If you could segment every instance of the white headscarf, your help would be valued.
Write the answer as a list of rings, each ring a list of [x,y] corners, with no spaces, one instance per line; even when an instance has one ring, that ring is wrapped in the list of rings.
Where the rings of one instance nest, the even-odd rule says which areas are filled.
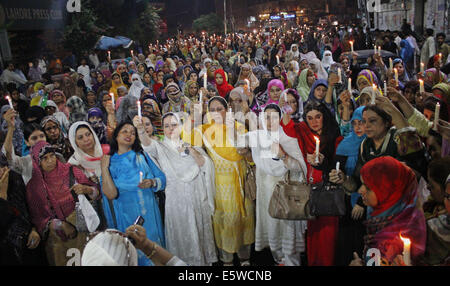
[[[96,235],[93,239],[89,240],[84,249],[81,259],[81,266],[138,266],[138,257],[136,249],[132,243],[124,237],[117,233],[109,232],[115,230],[107,230]]]
[[[323,69],[322,62],[318,59],[316,58],[309,61],[310,65],[314,65],[314,70],[313,68],[314,73],[316,73],[318,77],[318,79],[322,79],[327,80],[328,78],[328,74],[324,68]]]
[[[103,155],[103,151],[101,145],[97,136],[93,129],[88,122],[83,121],[79,121],[72,124],[69,130],[69,135],[68,133],[69,140],[74,151],[68,162],[72,165],[80,166],[84,168],[85,174],[89,177],[94,173],[97,177],[101,177],[101,158]],[[76,131],[79,126],[87,127],[91,132],[94,138],[95,144],[95,156],[93,157],[87,154],[80,149],[76,143]]]
[[[290,51],[293,56],[293,58],[299,58],[300,56],[300,51],[299,53],[298,45],[296,44],[292,44],[290,50]],[[294,52],[293,49],[294,45],[295,46],[297,47],[297,51]]]
[[[327,50],[326,50],[323,55],[322,62],[322,66],[327,70],[329,69],[331,65],[335,63],[332,56],[332,52]]]
[[[128,92],[128,94],[133,96],[137,99],[139,100],[141,95],[141,90],[145,87],[139,75],[140,74],[134,73],[131,78],[132,84]]]

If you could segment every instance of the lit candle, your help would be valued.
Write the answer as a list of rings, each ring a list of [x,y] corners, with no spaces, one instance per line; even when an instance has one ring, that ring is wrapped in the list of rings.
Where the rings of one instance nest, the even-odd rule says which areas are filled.
[[[337,82],[342,83],[341,68],[338,68],[338,77],[339,81]]]
[[[132,49],[131,51],[131,57],[133,58],[134,57],[134,53]]]
[[[378,49],[378,53],[381,57],[381,46],[379,46]]]
[[[387,84],[385,80],[384,83],[384,96],[387,96]]]
[[[6,98],[8,101],[9,105],[11,109],[15,109],[13,107],[12,101],[10,97],[11,96],[6,96]]]
[[[203,90],[200,90],[199,95],[199,101],[202,105],[203,101],[202,100],[202,94],[203,96],[202,91]]]
[[[108,49],[108,57],[110,60],[111,56],[111,53]]]
[[[442,53],[439,53],[439,62],[443,61],[442,60]]]
[[[280,64],[279,56],[277,55],[276,54],[277,64]]]
[[[138,113],[139,118],[142,118],[141,107],[141,103],[138,99],[137,103]]]
[[[352,88],[351,83],[352,79],[350,77],[348,80],[348,90],[351,95],[352,92]]]
[[[204,75],[203,83],[205,90],[207,87],[207,72],[205,72]]]
[[[112,101],[112,106],[115,110],[115,98],[114,93],[110,93],[110,94]]]
[[[144,172],[140,171],[140,179],[139,183],[141,184],[143,181],[143,173]]]
[[[377,48],[375,44],[374,46],[374,54],[378,53],[377,52]]]
[[[424,91],[424,81],[421,79],[419,79],[420,89],[420,93],[423,93]]]
[[[389,69],[392,70],[393,68],[393,63],[392,58],[389,58]]]
[[[353,41],[350,41],[351,49],[352,54],[354,51],[353,45]]]
[[[374,83],[372,86],[373,87],[372,91],[371,104],[373,105],[375,104],[375,100],[377,87]]]
[[[314,136],[316,142],[316,146],[315,155],[316,153],[315,163],[319,163],[319,151],[320,141],[318,137]]]
[[[340,164],[339,160],[336,164],[336,170],[338,173],[340,168]]]
[[[439,101],[436,105],[434,116],[434,126],[433,130],[437,131],[437,126],[439,121],[440,113],[440,105]]]
[[[402,240],[404,245],[403,250],[403,254],[402,252],[404,262],[406,266],[411,266],[411,240],[407,238],[405,238],[400,235],[401,240]]]
[[[424,74],[424,64],[422,61],[420,64],[420,72],[422,73],[422,77]]]
[[[399,82],[398,79],[398,69],[396,68],[394,68],[394,77],[395,79],[396,85],[397,87]]]

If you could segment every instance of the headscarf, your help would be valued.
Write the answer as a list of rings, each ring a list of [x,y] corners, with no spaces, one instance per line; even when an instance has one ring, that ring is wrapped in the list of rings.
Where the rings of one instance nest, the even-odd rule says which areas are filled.
[[[250,84],[250,90],[253,91],[258,85],[259,87],[259,81],[253,73],[253,71],[251,65],[247,63],[246,63],[241,66],[241,67],[238,78],[238,82],[240,80],[244,80],[246,79],[242,77],[242,69],[245,68],[251,70],[247,79],[249,80]]]
[[[273,85],[279,88],[283,91],[285,89],[284,86],[284,85],[281,80],[277,79],[273,79],[268,83],[267,90],[267,96],[268,94],[267,102],[263,105],[261,107],[262,110],[269,104],[273,103],[277,105],[278,105],[278,101],[273,101],[270,96],[270,91]]]
[[[71,96],[73,97],[69,98],[66,104],[71,110],[69,117],[69,121],[71,125],[77,121],[85,121],[87,113],[85,105],[82,99],[76,96]]]
[[[289,86],[293,87],[294,84],[298,76],[299,70],[299,65],[297,61],[293,60],[289,63],[294,66],[293,67],[294,70],[292,71],[289,70],[287,74]]]
[[[302,70],[299,77],[299,82],[297,88],[298,93],[301,98],[302,102],[306,102],[308,99],[310,91],[310,88],[307,81],[307,76],[309,68]]]
[[[190,99],[191,100],[195,99],[195,97],[190,96],[189,90],[190,88],[193,84],[197,84],[198,86],[198,83],[197,82],[192,80],[188,80],[185,85],[184,91],[184,95]]]
[[[324,98],[320,100],[318,99],[314,96],[314,92],[317,87],[321,85],[326,87],[327,89],[328,87],[328,82],[327,80],[319,79],[315,81],[310,90],[310,92],[308,98],[308,102],[311,101],[319,102],[321,103],[325,103],[325,96]]]
[[[71,125],[69,132],[69,139],[74,151],[68,162],[72,165],[82,166],[86,171],[99,177],[101,176],[101,159],[103,155],[103,150],[100,141],[91,125],[87,122],[83,121],[79,121]],[[87,154],[80,149],[76,143],[76,131],[81,125],[89,129],[93,136],[95,144],[94,151],[95,152],[94,157]]]
[[[315,74],[316,74],[318,79],[327,80],[328,78],[328,74],[327,72],[322,65],[322,63],[319,59],[315,58],[309,61],[310,65],[314,65],[314,69],[313,70]]]
[[[375,193],[378,202],[376,206],[372,208],[368,207],[367,235],[365,238],[366,248],[375,248],[379,249],[383,257],[392,262],[395,257],[403,252],[403,243],[398,235],[411,239],[411,257],[413,261],[418,257],[424,253],[426,241],[426,228],[424,215],[416,206],[418,195],[418,184],[414,171],[402,163],[392,157],[384,156],[372,160],[366,163],[361,169],[360,174],[366,186]]]
[[[359,147],[362,141],[366,138],[366,134],[360,137],[359,138],[353,129],[353,127],[351,124],[350,130],[350,134],[344,138],[337,148],[336,155],[341,155],[347,157],[345,168],[345,173],[348,175],[352,175],[356,166],[357,161],[359,152]],[[354,120],[358,120],[362,121],[362,114],[365,106],[363,106],[358,108],[354,111],[350,122],[352,123]],[[356,202],[360,196],[358,193],[352,193],[351,198],[351,202],[353,207],[355,206]]]
[[[358,74],[356,83],[358,87],[358,82],[360,78],[363,78],[366,79],[370,84],[371,87],[374,83],[375,84],[378,86],[379,86],[379,82],[377,77],[374,72],[368,69],[364,69]]]
[[[298,58],[300,57],[300,53],[298,47],[298,45],[296,44],[292,44],[290,48],[290,51],[293,57],[294,58]],[[293,47],[295,46],[297,47],[297,51],[295,52],[293,51]]]
[[[332,52],[327,50],[327,51],[324,52],[322,60],[322,65],[325,70],[328,71],[331,66],[331,65],[335,63],[332,56]]]
[[[361,106],[360,100],[362,95],[364,94],[368,94],[370,99],[373,93],[373,87],[371,86],[367,86],[361,91],[359,96],[355,98],[355,102],[359,105],[357,106]],[[380,97],[382,96],[381,92],[378,87],[376,90],[376,97]]]
[[[125,84],[122,79],[122,77],[118,72],[114,72],[111,77],[111,79],[116,75],[118,75],[120,79],[120,83],[118,84],[115,83],[113,79],[112,81],[112,85],[109,91],[109,92],[114,94],[116,102],[118,98],[118,94],[117,90],[120,86],[124,86],[126,88]],[[128,91],[128,88],[127,89]]]
[[[399,80],[400,81],[404,84],[410,80],[406,67],[403,60],[399,58],[397,58],[393,60],[393,66],[394,66],[399,63],[401,63],[404,67],[404,72],[403,74],[398,76]]]
[[[75,202],[70,191],[69,182],[69,174],[70,164],[64,163],[64,159],[55,150],[48,142],[40,141],[31,148],[31,155],[33,168],[32,172],[32,176],[26,187],[26,195],[32,222],[42,237],[46,228],[48,222],[52,219],[57,219],[64,220],[75,210]],[[50,172],[43,172],[40,165],[40,160],[44,154],[55,153],[57,157],[56,168]],[[95,185],[88,180],[79,168],[73,168],[73,172],[76,182],[80,184],[92,186]]]
[[[107,144],[106,131],[106,126],[104,122],[103,121],[103,113],[100,108],[95,107],[88,110],[88,118],[87,118],[92,127],[98,137],[101,144]],[[94,123],[91,123],[89,120],[92,117],[98,117],[102,120]]]
[[[434,82],[434,78],[437,71],[435,68],[432,68],[425,70],[424,82],[428,84],[430,86],[434,86],[434,85],[439,83]],[[440,76],[441,82],[447,82],[447,77],[441,70],[440,72]]]
[[[136,73],[134,73],[131,78],[132,82],[132,83],[128,92],[128,94],[134,96],[138,101],[139,99],[141,94],[141,90],[145,87],[143,83],[142,82],[141,77]]]
[[[223,81],[221,85],[218,85],[216,82],[216,87],[218,91],[220,96],[224,98],[233,88],[233,86],[228,83],[227,78],[223,69],[217,69],[214,73],[214,79],[218,73],[219,74],[223,77]]]
[[[292,95],[292,93],[297,103],[297,111],[291,115],[291,117],[294,121],[298,122],[302,120],[303,112],[303,102],[302,100],[295,89],[290,88],[285,90],[284,90],[281,96],[283,96],[288,93]]]

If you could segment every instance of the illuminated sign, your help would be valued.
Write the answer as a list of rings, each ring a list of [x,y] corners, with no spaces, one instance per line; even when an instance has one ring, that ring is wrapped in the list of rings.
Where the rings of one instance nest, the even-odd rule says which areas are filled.
[[[297,16],[294,14],[285,14],[284,17],[285,19],[294,18]]]
[[[278,20],[282,18],[279,16],[270,16],[270,19],[273,20]]]

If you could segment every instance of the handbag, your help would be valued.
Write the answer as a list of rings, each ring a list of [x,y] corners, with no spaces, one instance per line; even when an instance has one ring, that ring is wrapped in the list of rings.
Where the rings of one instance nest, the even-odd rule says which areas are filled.
[[[278,182],[275,187],[269,203],[269,214],[272,218],[290,220],[309,220],[314,219],[310,212],[310,198],[311,188],[305,178],[303,171],[301,173],[303,178],[303,182],[290,181],[290,170],[284,176],[283,180]]]
[[[345,193],[343,187],[332,183],[324,181],[313,185],[311,189],[311,214],[315,216],[344,216],[346,211],[345,197]]]
[[[246,197],[253,201],[256,200],[256,194],[257,190],[256,181],[256,166],[255,164],[251,165],[249,162],[245,161],[246,163],[246,173],[244,181],[244,193],[245,197]]]
[[[72,196],[74,197],[75,203],[76,222],[75,226],[78,232],[94,232],[100,224],[100,220],[98,215],[96,211],[87,198],[83,195],[76,195],[74,191],[72,191]],[[69,170],[69,189],[73,186],[75,182],[75,178],[73,172],[73,166],[71,166]]]

